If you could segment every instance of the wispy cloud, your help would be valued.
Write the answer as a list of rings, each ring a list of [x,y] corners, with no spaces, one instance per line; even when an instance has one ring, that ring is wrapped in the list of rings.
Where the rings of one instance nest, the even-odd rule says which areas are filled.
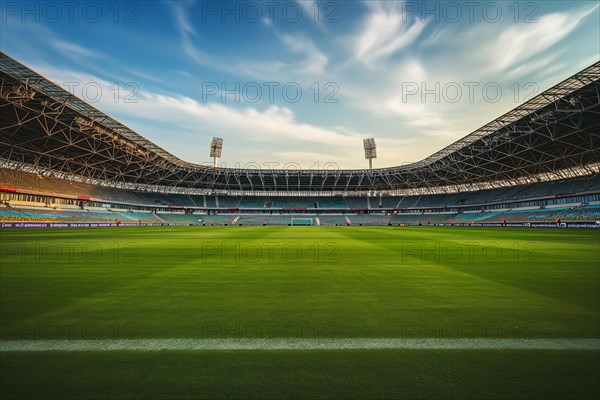
[[[171,10],[182,41],[182,47],[186,55],[195,62],[205,67],[224,71],[235,75],[244,74],[253,78],[264,80],[280,79],[292,75],[315,75],[322,74],[328,62],[328,58],[315,44],[311,39],[304,35],[282,34],[275,32],[281,44],[281,54],[291,53],[301,55],[300,61],[289,60],[283,61],[282,59],[270,60],[244,59],[246,58],[211,54],[198,48],[194,43],[199,36],[190,22],[190,13],[194,3],[168,3]],[[263,20],[263,24],[272,27],[272,22]]]
[[[140,71],[134,69],[130,69],[129,72],[134,75],[143,79],[154,82],[158,83],[162,83],[165,81],[153,75]]]
[[[572,12],[553,13],[542,16],[537,23],[514,25],[500,33],[496,40],[489,46],[489,51],[486,55],[495,61],[491,64],[493,72],[499,72],[511,68],[516,64],[525,62],[559,42],[572,32],[584,19],[598,9],[598,3],[596,5]]]
[[[354,48],[356,57],[364,63],[368,65],[376,64],[382,60],[394,54],[399,50],[408,46],[415,42],[425,27],[426,23],[414,17],[409,21],[400,9],[401,2],[393,2],[367,1],[366,3],[371,11],[370,15],[365,20],[362,28],[354,39]]]
[[[190,1],[186,1],[182,0],[177,2],[166,2],[167,7],[169,8],[173,15],[175,19],[176,24],[181,33],[186,36],[195,36],[196,33],[191,22],[190,21],[188,13],[189,8],[194,6],[194,2]]]
[[[313,74],[321,74],[323,73],[328,62],[328,57],[319,50],[312,40],[304,36],[303,36],[285,34],[281,36],[281,40],[292,52],[304,55],[305,57],[296,68],[300,73]]]
[[[93,51],[77,44],[54,38],[48,40],[48,43],[53,47],[62,53],[64,56],[77,58],[82,59],[90,58],[93,59],[102,59],[106,57],[98,51]]]
[[[509,78],[517,78],[535,71],[547,68],[554,64],[560,55],[560,51],[537,60],[532,60],[528,62],[523,63],[512,69],[507,72],[506,77]]]

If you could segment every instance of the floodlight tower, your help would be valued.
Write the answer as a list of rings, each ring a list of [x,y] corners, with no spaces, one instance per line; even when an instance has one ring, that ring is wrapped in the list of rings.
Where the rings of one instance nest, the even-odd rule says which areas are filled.
[[[213,137],[210,147],[210,157],[212,157],[214,161],[214,168],[218,167],[217,166],[218,160],[221,157],[223,144],[223,138]]]
[[[366,139],[363,139],[364,150],[365,154],[365,159],[369,159],[369,169],[372,169],[372,160],[376,158],[377,158],[376,147],[376,146],[374,138],[370,138]]]

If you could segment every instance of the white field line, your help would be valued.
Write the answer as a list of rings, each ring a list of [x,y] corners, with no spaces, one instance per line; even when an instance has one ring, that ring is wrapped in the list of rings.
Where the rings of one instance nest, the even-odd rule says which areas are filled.
[[[0,341],[0,352],[21,352],[68,351],[72,352],[134,351],[184,350],[191,351],[216,350],[376,350],[397,349],[420,350],[575,350],[600,351],[600,339],[568,339],[564,338],[550,339],[503,339],[467,338],[449,339],[427,338],[417,339],[395,338],[267,338],[265,339],[126,339],[104,340],[10,340]]]

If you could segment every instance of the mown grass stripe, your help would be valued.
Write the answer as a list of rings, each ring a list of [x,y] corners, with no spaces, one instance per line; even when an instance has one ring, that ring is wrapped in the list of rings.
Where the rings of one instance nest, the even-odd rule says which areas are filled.
[[[0,341],[0,352],[43,352],[47,351],[68,352],[142,351],[180,350],[189,351],[216,350],[375,350],[396,349],[419,350],[576,350],[596,351],[600,349],[600,339],[568,339],[564,338],[548,339],[505,339],[465,338],[449,339],[427,338],[415,339],[397,338],[268,338],[266,339],[133,339],[111,340],[28,340]]]

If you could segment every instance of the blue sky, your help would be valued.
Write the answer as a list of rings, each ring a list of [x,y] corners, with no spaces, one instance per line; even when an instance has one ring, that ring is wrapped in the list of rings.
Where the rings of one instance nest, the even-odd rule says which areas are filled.
[[[366,167],[361,138],[374,137],[379,145],[375,166],[391,166],[420,160],[469,133],[563,79],[600,59],[600,10],[597,1],[482,2],[308,1],[92,2],[1,2],[0,49],[186,161],[209,163],[208,148],[212,136],[224,137],[223,164],[229,167],[240,166],[322,168],[327,164],[346,168]]]

